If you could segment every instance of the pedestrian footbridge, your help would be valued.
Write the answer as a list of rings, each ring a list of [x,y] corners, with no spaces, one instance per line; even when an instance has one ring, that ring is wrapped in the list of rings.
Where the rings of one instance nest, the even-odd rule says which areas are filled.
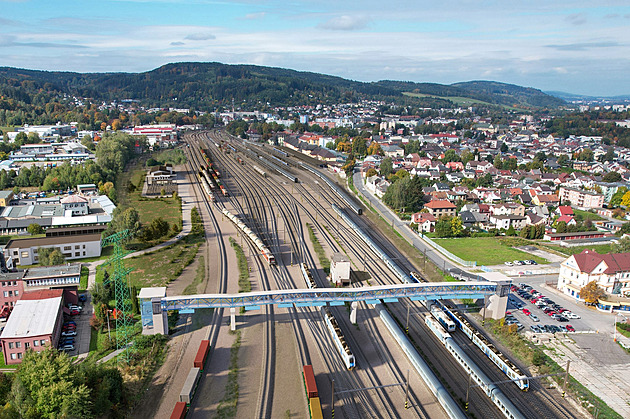
[[[207,294],[166,297],[166,287],[152,288],[143,288],[138,297],[141,303],[143,329],[152,328],[145,333],[166,333],[166,312],[177,309],[182,313],[190,313],[202,308],[231,308],[233,325],[236,308],[242,307],[246,310],[258,310],[264,305],[276,305],[280,307],[302,307],[307,306],[342,305],[347,302],[353,303],[351,317],[356,313],[357,303],[363,301],[369,304],[378,304],[382,302],[396,302],[401,298],[408,298],[412,300],[465,299],[479,299],[493,295],[506,295],[509,288],[509,283],[485,282],[464,282],[420,283],[352,288],[331,288],[276,290],[233,294]]]

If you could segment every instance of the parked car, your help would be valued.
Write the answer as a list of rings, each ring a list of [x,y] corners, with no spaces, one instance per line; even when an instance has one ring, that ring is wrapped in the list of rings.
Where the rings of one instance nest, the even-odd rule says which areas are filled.
[[[535,322],[539,322],[540,321],[538,317],[534,314],[530,314],[529,316],[531,320]]]
[[[72,331],[68,330],[70,331],[63,331],[61,334],[61,336],[66,337],[75,336],[77,335],[76,331]]]
[[[82,302],[86,302],[87,300],[87,295],[85,294],[80,294],[79,297],[79,301]]]
[[[522,310],[523,314],[526,314],[524,315],[529,316],[531,313],[529,309],[525,308]]]
[[[568,324],[565,326],[568,332],[575,332],[575,330],[573,326],[569,324]]]
[[[537,262],[534,260],[529,260],[530,264],[533,265],[537,265]]]
[[[561,332],[566,333],[568,332],[566,331],[568,331],[566,327],[562,325],[560,325],[559,327],[561,331]]]
[[[76,327],[76,322],[72,320],[68,320],[70,321],[66,321],[65,320],[64,325],[75,325]]]
[[[68,345],[64,345],[59,349],[65,352],[75,351],[75,346],[72,344],[66,344]]]
[[[80,311],[75,309],[71,309],[70,311],[70,315],[73,316],[79,315],[80,313]]]
[[[578,319],[582,318],[578,315],[572,312],[571,311],[569,315],[568,313],[568,317],[572,319]]]
[[[513,263],[508,261],[507,261],[503,263],[507,266],[513,266]]]
[[[82,311],[83,307],[76,305],[71,305],[73,304],[69,305],[68,304],[68,308],[71,310],[75,310]]]

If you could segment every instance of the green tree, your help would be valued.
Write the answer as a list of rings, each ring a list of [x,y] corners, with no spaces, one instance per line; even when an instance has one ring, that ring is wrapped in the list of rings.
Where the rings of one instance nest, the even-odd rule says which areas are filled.
[[[47,266],[60,265],[65,263],[65,258],[61,252],[58,248],[48,247],[45,248],[39,247],[37,252],[39,264],[43,266]]]
[[[355,137],[352,142],[352,151],[355,156],[363,156],[367,154],[367,146],[366,139],[361,137]]]
[[[393,173],[393,162],[391,158],[392,157],[387,157],[382,160],[380,167],[380,175],[386,177]]]
[[[569,161],[569,157],[567,155],[563,154],[564,155],[560,155],[557,160],[557,164],[563,167],[566,166]]]
[[[435,233],[437,237],[444,238],[452,237],[452,230],[451,226],[450,221],[451,220],[446,217],[442,217],[441,219],[436,222],[435,229]]]
[[[366,177],[371,177],[378,174],[378,172],[373,168],[369,168],[366,173]]]
[[[622,238],[617,242],[613,244],[611,249],[613,254],[614,253],[629,253],[630,251],[630,236],[626,236]]]
[[[621,204],[622,199],[624,195],[628,190],[626,187],[620,187],[615,193],[612,197],[609,204],[609,207],[613,207],[612,208],[620,206]]]
[[[594,154],[592,150],[590,148],[586,148],[580,152],[578,156],[578,160],[588,162],[592,162],[594,158]]]
[[[44,232],[44,230],[42,226],[36,223],[32,223],[28,225],[27,229],[28,233],[32,235],[43,234]]]
[[[603,176],[602,181],[605,182],[610,183],[617,182],[621,181],[622,178],[619,172],[608,172],[607,174]]]
[[[506,232],[506,235],[509,236],[515,236],[516,234],[516,233],[515,229],[513,225],[510,225]]]
[[[49,345],[46,349],[40,352],[26,351],[23,360],[16,373],[12,387],[12,400],[21,417],[41,417],[50,418],[77,417],[92,417],[90,391],[86,385],[81,383],[81,378],[67,355],[61,353],[55,348]]]
[[[566,233],[567,231],[567,223],[563,221],[559,221],[561,222],[557,222],[556,227],[556,233]]]

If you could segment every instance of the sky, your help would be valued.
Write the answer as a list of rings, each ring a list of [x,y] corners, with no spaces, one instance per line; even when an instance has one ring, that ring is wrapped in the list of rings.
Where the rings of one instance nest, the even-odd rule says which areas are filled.
[[[328,74],[361,81],[394,80],[446,83],[475,80],[491,80],[554,91],[597,96],[630,95],[630,0],[589,1],[541,0],[516,1],[452,0],[363,0],[359,1],[329,0],[156,0],[0,0],[0,66],[57,71],[96,72],[144,72],[174,62],[220,62],[230,64],[255,64]]]

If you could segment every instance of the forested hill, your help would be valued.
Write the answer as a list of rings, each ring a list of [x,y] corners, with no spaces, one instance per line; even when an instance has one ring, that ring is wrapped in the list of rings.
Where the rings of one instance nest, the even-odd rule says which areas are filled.
[[[433,83],[421,83],[390,81],[382,81],[377,84],[396,90],[445,98],[454,97],[461,97],[474,99],[493,104],[520,107],[547,108],[556,108],[566,104],[565,100],[547,94],[537,89],[490,81],[475,81],[456,83],[449,85]]]
[[[411,99],[401,94],[408,91],[442,97],[424,97],[412,99],[427,106],[453,106],[448,96],[468,97],[496,104],[503,104],[527,107],[555,107],[564,103],[561,99],[549,96],[535,89],[490,82],[473,82],[448,85],[387,81],[364,83],[327,75],[277,68],[247,65],[230,65],[218,63],[173,63],[142,73],[91,73],[51,72],[0,67],[0,109],[7,109],[6,99],[42,106],[60,96],[69,95],[101,100],[135,99],[148,106],[165,106],[205,108],[234,103],[267,104],[274,106],[325,103],[356,100],[360,98],[393,100],[407,103]]]

